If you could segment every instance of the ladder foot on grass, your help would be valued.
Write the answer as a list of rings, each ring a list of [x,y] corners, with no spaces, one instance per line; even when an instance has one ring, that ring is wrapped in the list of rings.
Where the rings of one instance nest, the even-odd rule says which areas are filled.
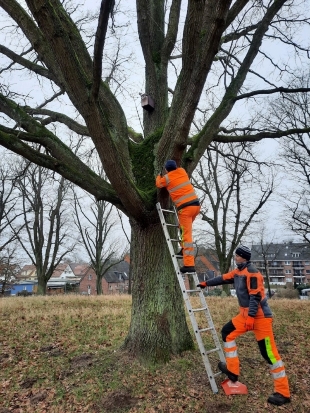
[[[226,395],[246,394],[248,394],[248,391],[247,386],[242,383],[238,381],[237,382],[233,382],[229,379],[225,379],[221,384],[222,387]]]

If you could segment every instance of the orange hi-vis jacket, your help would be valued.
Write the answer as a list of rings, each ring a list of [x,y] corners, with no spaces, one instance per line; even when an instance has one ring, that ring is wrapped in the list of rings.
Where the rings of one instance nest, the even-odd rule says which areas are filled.
[[[262,275],[250,262],[241,270],[237,268],[232,271],[215,278],[207,281],[207,285],[211,286],[234,283],[234,285],[240,308],[240,313],[245,317],[249,316],[259,318],[272,318],[272,313],[268,304],[264,286],[264,280]]]
[[[192,205],[194,203],[199,202],[198,198],[186,172],[183,168],[176,168],[178,169],[169,172],[162,177],[159,174],[156,179],[156,185],[158,188],[162,188],[166,187],[169,193],[171,198],[175,205],[178,211],[184,207]]]

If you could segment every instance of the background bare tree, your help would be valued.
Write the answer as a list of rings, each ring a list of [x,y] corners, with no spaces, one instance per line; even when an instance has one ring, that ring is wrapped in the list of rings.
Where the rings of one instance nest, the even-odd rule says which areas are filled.
[[[143,133],[133,133],[136,124],[129,125],[132,116],[126,114],[131,101],[122,100],[104,80],[103,56],[109,46],[110,32],[120,29],[123,15],[114,16],[113,9],[115,2],[111,0],[96,2],[99,15],[95,28],[82,7],[73,7],[74,3],[61,1],[27,0],[22,3],[12,0],[0,0],[0,7],[7,19],[1,34],[12,42],[3,39],[0,52],[2,57],[0,107],[2,115],[0,129],[0,144],[42,166],[52,169],[99,199],[110,202],[128,216],[131,226],[131,258],[133,282],[133,308],[130,328],[124,347],[136,357],[154,362],[168,360],[171,355],[193,348],[193,341],[187,327],[182,297],[173,269],[155,205],[158,200],[165,206],[169,196],[165,190],[157,192],[154,187],[154,178],[168,158],[173,158],[191,174],[211,142],[257,141],[267,137],[281,137],[288,133],[281,126],[276,132],[266,127],[259,129],[249,112],[237,126],[232,123],[234,113],[242,112],[248,103],[268,95],[297,91],[286,86],[286,74],[307,59],[309,36],[299,36],[300,32],[308,29],[309,11],[306,2],[235,0],[208,0],[159,2],[155,0],[136,0],[135,21],[137,25],[125,39],[128,50],[131,40],[136,47],[138,32],[140,45],[135,55],[139,58],[139,67],[122,66],[122,70],[129,74],[124,92],[132,77],[146,95],[147,103],[143,112]],[[66,138],[68,130],[83,135],[98,155],[108,178],[107,182],[86,165],[82,157],[67,147]],[[284,62],[273,56],[280,46],[285,47],[287,58]],[[205,115],[203,126],[197,134],[194,126],[203,111]],[[33,149],[32,143],[40,144],[45,150],[40,152]],[[25,77],[35,83],[30,85],[25,82]],[[123,2],[128,8],[132,2]]]
[[[67,254],[73,250],[75,243],[70,237],[71,234],[68,207],[65,202],[69,186],[67,181],[62,177],[57,177],[49,171],[39,166],[34,165],[27,162],[25,169],[24,175],[17,180],[17,184],[22,202],[22,211],[24,219],[25,228],[22,233],[15,233],[20,245],[33,265],[35,265],[38,279],[38,294],[46,294],[46,286],[54,271],[57,266]],[[15,231],[13,226],[10,227]]]
[[[120,231],[117,227],[117,222],[114,206],[102,200],[97,200],[92,197],[90,206],[85,197],[78,196],[81,191],[74,191],[74,208],[75,212],[74,221],[80,235],[83,245],[86,250],[92,267],[96,274],[96,286],[97,294],[102,294],[102,279],[105,273],[115,264],[123,260],[125,252],[128,248],[123,248]],[[115,238],[115,232],[119,232],[119,237]]]
[[[21,220],[18,218],[22,215],[18,210],[17,206],[19,199],[19,195],[16,190],[15,185],[17,177],[13,172],[13,161],[9,162],[2,151],[0,170],[0,252],[13,243],[16,239],[16,234],[18,234],[23,227]],[[14,231],[11,230],[11,226],[14,226]],[[16,165],[14,165],[15,169]]]
[[[4,248],[0,251],[0,296],[4,296],[6,291],[10,289],[14,288],[14,284],[13,284],[17,274],[20,270],[20,265],[18,261],[18,255],[16,251],[16,245],[11,245]]]
[[[286,207],[283,220],[289,230],[301,237],[306,242],[310,243],[310,133],[301,133],[291,134],[280,142],[280,160],[283,166],[283,174],[289,183],[288,187],[283,191],[282,196]],[[281,98],[271,101],[269,107],[269,115],[266,120],[275,130],[280,123],[286,127],[288,131],[294,129],[298,128],[302,129],[310,126],[310,99],[308,93],[300,93],[287,96],[283,95]],[[292,80],[292,84],[296,87],[305,88],[309,87],[310,82],[309,72],[302,74],[297,73]]]
[[[258,215],[270,198],[274,189],[274,178],[272,168],[256,158],[254,149],[252,144],[224,144],[213,143],[208,149],[200,162],[196,172],[193,176],[193,181],[200,194],[202,203],[201,218],[209,224],[209,231],[212,246],[214,245],[219,261],[220,270],[222,274],[229,271],[235,250],[249,232],[250,226],[259,220]]]
[[[268,241],[266,235],[266,229],[263,224],[261,227],[260,235],[256,238],[255,245],[252,246],[252,250],[253,250],[263,258],[263,268],[262,273],[266,279],[266,283],[269,297],[272,297],[270,282],[269,271],[270,267],[272,267],[274,262],[279,258],[279,254],[281,250],[280,248],[280,244],[275,244],[271,241]]]

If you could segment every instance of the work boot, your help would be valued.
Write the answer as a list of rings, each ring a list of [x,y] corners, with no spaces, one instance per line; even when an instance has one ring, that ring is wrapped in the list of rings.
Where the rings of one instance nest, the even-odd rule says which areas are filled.
[[[277,392],[275,393],[274,393],[268,398],[268,402],[275,405],[280,406],[291,401],[289,397],[286,397],[281,394]]]
[[[184,266],[180,268],[180,272],[185,273],[195,273],[196,271],[195,272],[195,267],[193,266]]]
[[[239,381],[238,380],[238,375],[237,375],[233,373],[228,370],[225,363],[223,362],[219,362],[218,364],[218,368],[220,369],[222,373],[226,374],[229,379],[233,382]]]

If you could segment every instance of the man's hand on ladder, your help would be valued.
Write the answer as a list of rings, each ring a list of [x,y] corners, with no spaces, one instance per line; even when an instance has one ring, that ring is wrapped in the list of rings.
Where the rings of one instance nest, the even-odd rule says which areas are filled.
[[[203,288],[207,287],[207,283],[208,282],[204,281],[200,283],[195,287],[199,287],[203,289]]]

